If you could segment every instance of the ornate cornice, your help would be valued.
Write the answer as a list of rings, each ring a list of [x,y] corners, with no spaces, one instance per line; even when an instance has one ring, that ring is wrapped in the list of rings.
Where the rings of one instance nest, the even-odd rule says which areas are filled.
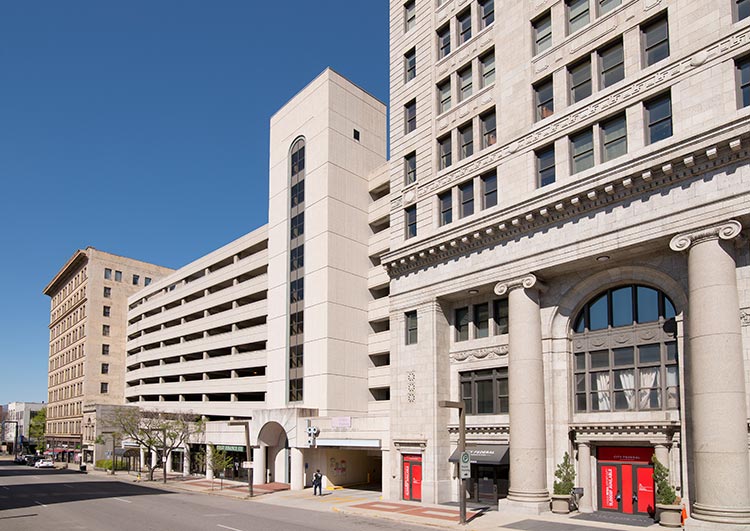
[[[506,345],[499,345],[491,347],[471,349],[449,353],[452,361],[460,362],[477,360],[492,359],[507,355],[509,351],[507,343]]]
[[[679,234],[673,237],[670,242],[670,248],[674,251],[684,251],[690,248],[693,244],[702,242],[703,241],[721,239],[726,240],[730,240],[739,235],[742,229],[742,224],[735,220],[730,220],[726,222],[706,227],[694,231]]]
[[[523,276],[497,283],[494,289],[495,294],[502,297],[512,290],[521,288],[526,289],[536,288],[537,290],[544,291],[545,285],[533,274],[528,274]]]

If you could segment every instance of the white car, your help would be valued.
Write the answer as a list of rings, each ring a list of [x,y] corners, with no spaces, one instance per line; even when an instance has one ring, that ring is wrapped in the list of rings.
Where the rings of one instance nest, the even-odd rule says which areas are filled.
[[[42,460],[38,461],[34,464],[35,468],[55,468],[54,463],[51,459],[44,459]]]

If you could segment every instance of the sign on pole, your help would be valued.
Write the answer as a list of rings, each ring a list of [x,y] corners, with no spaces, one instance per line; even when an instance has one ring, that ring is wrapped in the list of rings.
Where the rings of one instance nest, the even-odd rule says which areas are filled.
[[[242,468],[244,469],[248,469],[252,468],[252,462],[250,461],[243,461],[242,464]]]
[[[471,469],[470,456],[468,452],[465,451],[461,453],[459,463],[459,478],[462,480],[471,478]]]

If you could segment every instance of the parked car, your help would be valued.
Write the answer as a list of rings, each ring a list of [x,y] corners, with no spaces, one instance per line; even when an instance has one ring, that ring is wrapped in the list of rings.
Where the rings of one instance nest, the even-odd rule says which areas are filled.
[[[36,467],[34,468],[55,468],[54,462],[50,459],[41,459],[36,462],[34,466]]]
[[[20,455],[16,455],[14,459],[14,463],[19,464],[25,464],[25,458],[26,456],[19,454]]]
[[[26,458],[26,462],[27,466],[34,466],[36,462],[42,459],[43,459],[43,457],[38,455],[27,455]]]

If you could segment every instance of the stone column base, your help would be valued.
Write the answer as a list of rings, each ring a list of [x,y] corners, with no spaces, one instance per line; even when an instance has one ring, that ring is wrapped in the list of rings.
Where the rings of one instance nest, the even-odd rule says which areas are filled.
[[[750,531],[750,524],[739,524],[721,523],[702,520],[698,520],[694,518],[688,518],[685,523],[684,529],[688,531]]]
[[[549,512],[551,511],[550,500],[534,502],[522,502],[506,498],[498,500],[498,512],[515,513],[533,515],[538,515]]]

